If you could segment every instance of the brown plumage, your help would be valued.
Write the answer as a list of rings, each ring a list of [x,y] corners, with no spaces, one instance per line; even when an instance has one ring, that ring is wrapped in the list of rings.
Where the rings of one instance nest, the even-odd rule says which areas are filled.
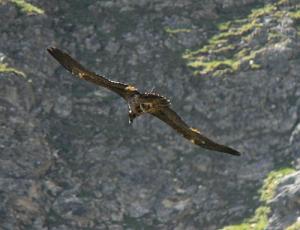
[[[198,130],[190,127],[170,108],[170,101],[164,97],[153,93],[140,93],[133,85],[125,84],[119,82],[111,81],[102,76],[96,74],[90,71],[85,68],[66,53],[56,48],[50,47],[52,48],[48,48],[48,52],[63,66],[75,76],[86,80],[109,89],[121,96],[121,97],[127,101],[129,109],[129,123],[132,123],[135,118],[145,113],[148,113],[153,115],[166,123],[193,143],[202,147],[208,149],[231,154],[234,155],[241,155],[238,151],[224,145],[219,144],[202,135]]]

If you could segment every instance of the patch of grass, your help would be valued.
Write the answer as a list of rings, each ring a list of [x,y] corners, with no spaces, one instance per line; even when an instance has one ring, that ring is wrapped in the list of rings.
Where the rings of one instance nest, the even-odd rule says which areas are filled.
[[[266,17],[274,23],[279,23],[283,16],[288,15],[296,21],[300,20],[300,10],[295,10],[295,7],[281,9],[278,2],[271,4],[267,4],[259,8],[254,9],[247,15],[242,18],[232,20],[224,21],[220,23],[216,23],[216,28],[218,28],[218,32],[209,39],[205,45],[198,49],[194,50],[187,50],[181,57],[186,60],[188,66],[194,69],[194,75],[199,75],[203,74],[211,76],[218,76],[221,74],[234,73],[242,68],[256,70],[262,67],[259,63],[255,63],[256,54],[263,49],[266,42],[269,44],[275,44],[283,41],[287,36],[269,27],[265,23]],[[267,30],[267,40],[260,40],[256,43],[250,44],[258,36],[263,25],[265,30]],[[278,1],[282,3],[284,1]]]
[[[256,56],[261,50],[254,50],[256,51],[251,51],[247,54],[249,55],[241,56],[240,59],[241,57],[240,61],[240,65],[243,61],[243,63],[247,62],[252,70],[260,69],[262,67],[258,64],[254,62],[256,61],[254,61]]]
[[[225,22],[217,24],[218,29],[221,31],[225,31],[229,29],[231,25],[231,21],[226,21],[228,22]]]
[[[296,10],[298,11],[289,12],[289,16],[296,22],[299,22],[300,20],[300,10]]]
[[[260,200],[264,202],[266,202],[272,199],[274,196],[275,191],[279,182],[281,178],[294,172],[295,172],[295,170],[291,168],[282,168],[282,169],[274,171],[272,171],[264,181],[264,184],[261,190],[261,196]]]
[[[24,13],[29,14],[27,15],[40,14],[44,14],[44,10],[29,3],[24,0],[8,0],[13,3]]]
[[[165,30],[167,33],[171,34],[184,33],[188,33],[192,31],[192,29],[183,28],[179,28],[175,29],[168,27],[166,27]]]
[[[268,34],[268,41],[274,43],[281,41],[284,37],[284,36],[276,31],[270,31]]]
[[[248,61],[248,66],[253,70],[260,69],[261,67],[259,64],[254,62],[256,56],[260,50],[252,51],[248,49],[243,49],[236,53],[232,56],[228,55],[230,57],[222,60],[214,59],[210,60],[203,56],[198,57],[193,59],[189,56],[190,62],[187,63],[187,65],[195,69],[194,74],[197,75],[205,75],[210,74],[213,76],[218,76],[223,75],[219,73],[229,74],[227,73],[233,73],[239,70],[242,63],[247,63]],[[223,47],[216,49],[210,53],[219,54],[225,51],[224,57],[229,51],[233,51],[237,48],[233,46]],[[206,50],[202,49],[197,51],[199,55]],[[188,58],[187,57],[188,53],[184,58]]]
[[[260,28],[262,25],[255,20],[252,21],[248,23],[245,23],[241,25],[236,26],[235,21],[231,22],[232,27],[227,29],[227,31],[221,33],[212,39],[216,40],[225,39],[226,39],[234,37],[239,37],[249,33],[250,32],[257,28]]]
[[[266,228],[268,221],[268,215],[270,212],[270,208],[266,206],[262,206],[258,208],[257,208],[255,212],[254,216],[249,219],[245,220],[245,222],[240,224],[228,226],[222,229],[225,230],[263,230]]]
[[[220,75],[220,73],[230,73],[237,71],[239,69],[241,62],[241,55],[244,49],[239,47],[232,42],[229,42],[233,39],[241,40],[241,38],[245,38],[245,36],[255,29],[260,27],[261,25],[255,21],[248,23],[240,25],[240,21],[238,21],[239,26],[236,26],[235,21],[230,21],[230,22],[218,24],[218,28],[222,31],[217,35],[213,36],[208,42],[208,44],[197,50],[193,51],[186,51],[182,57],[187,60],[188,66],[189,66],[195,69],[194,75],[203,74],[211,74],[214,76]],[[259,65],[255,65],[252,69],[256,69],[260,67]],[[215,55],[217,58],[210,58],[209,55]],[[247,58],[244,55],[243,58]],[[220,72],[220,68],[223,70]],[[253,56],[251,54],[251,59]]]
[[[10,67],[5,63],[0,63],[0,73],[14,73],[20,76],[25,77],[26,77],[25,73],[15,68],[11,67]]]
[[[253,9],[250,15],[248,16],[253,19],[256,18],[260,18],[260,17],[268,15],[273,12],[277,10],[277,7],[275,5],[271,4],[268,4],[264,6],[264,7],[256,9]]]
[[[300,221],[299,220],[297,221],[293,224],[286,228],[285,230],[299,230],[300,228]]]
[[[290,6],[294,8],[298,8],[300,6],[298,2],[297,4],[297,1],[289,0],[279,0],[276,4],[277,6],[284,7],[290,7]]]
[[[277,4],[280,5],[284,5],[289,4],[289,1],[291,0],[279,0]]]
[[[235,225],[231,225],[223,228],[223,230],[265,230],[268,223],[268,216],[270,212],[270,208],[267,203],[269,201],[274,197],[275,191],[281,179],[285,176],[294,172],[295,172],[295,170],[291,168],[283,168],[281,169],[270,172],[266,179],[265,178],[261,191],[260,189],[261,197],[260,195],[261,206],[257,208],[254,214],[251,218],[245,220],[243,223]],[[294,230],[292,227],[292,229],[287,229],[290,230]],[[300,228],[295,228],[295,230],[299,229]]]
[[[213,71],[217,71],[229,69],[230,70],[235,71],[238,69],[239,63],[234,61],[230,59],[226,59],[224,60],[215,60],[208,62],[202,62],[201,60],[192,62],[188,64],[190,66],[195,68],[200,67],[201,67],[200,75],[201,74],[208,74]],[[215,75],[217,75],[221,72],[219,72]]]
[[[270,208],[266,206],[262,206],[257,209],[256,209],[255,213],[253,217],[245,221],[244,223],[236,225],[233,225],[223,228],[223,230],[264,230],[268,222],[268,215],[270,211]]]
[[[236,49],[236,48],[237,47],[232,44],[230,44],[230,45],[222,47],[222,45],[220,48],[216,48],[214,51],[215,54],[222,54],[226,55],[228,52],[233,51]]]
[[[250,63],[250,67],[252,70],[256,70],[261,69],[261,65],[254,63]]]

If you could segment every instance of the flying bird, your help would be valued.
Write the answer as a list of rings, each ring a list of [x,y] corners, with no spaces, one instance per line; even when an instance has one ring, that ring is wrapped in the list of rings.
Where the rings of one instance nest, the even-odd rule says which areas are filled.
[[[131,124],[135,118],[144,114],[148,113],[158,118],[166,123],[174,129],[184,137],[189,140],[194,144],[198,145],[206,149],[222,152],[234,155],[241,155],[238,151],[225,145],[219,144],[206,137],[197,129],[189,127],[180,117],[177,113],[170,108],[170,100],[163,96],[153,93],[142,93],[138,91],[138,89],[131,85],[110,80],[87,69],[71,57],[71,56],[57,48],[51,47],[46,50],[60,63],[60,64],[75,76],[106,88],[116,93],[123,98],[127,102],[129,110],[129,123]]]

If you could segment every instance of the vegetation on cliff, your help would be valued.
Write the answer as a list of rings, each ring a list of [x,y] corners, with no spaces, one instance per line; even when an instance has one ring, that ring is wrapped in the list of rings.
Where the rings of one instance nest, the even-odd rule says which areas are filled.
[[[255,70],[261,68],[261,66],[256,57],[268,47],[279,43],[288,38],[278,29],[274,25],[275,23],[279,25],[284,17],[288,17],[292,19],[296,25],[300,18],[300,12],[299,5],[288,7],[285,1],[278,1],[277,3],[264,5],[255,9],[252,9],[248,15],[240,17],[239,18],[215,23],[216,31],[215,35],[209,38],[206,44],[200,48],[195,50],[186,50],[182,57],[186,60],[188,66],[192,68],[194,75],[206,75],[218,76],[235,72],[242,69],[246,70],[249,69]],[[176,29],[168,29],[169,33],[173,33]]]
[[[283,177],[295,172],[296,171],[292,168],[281,168],[281,169],[270,172],[267,177],[264,181],[262,188],[260,191],[260,198],[261,206],[259,206],[256,210],[254,214],[251,218],[245,220],[243,223],[235,225],[228,226],[222,229],[225,230],[251,230],[249,229],[258,230],[265,230],[268,223],[268,215],[270,212],[270,208],[268,204],[268,203],[274,196],[277,187],[280,181]]]
[[[8,66],[8,64],[4,63],[0,63],[0,73],[14,73],[23,77],[27,76],[25,74],[25,73],[15,68]]]
[[[286,228],[286,230],[299,230],[300,228],[300,220],[297,221],[293,224]]]
[[[13,3],[24,13],[29,14],[27,15],[40,14],[44,14],[44,10],[24,0],[7,0],[8,1]],[[6,0],[0,0],[0,4],[6,1]]]

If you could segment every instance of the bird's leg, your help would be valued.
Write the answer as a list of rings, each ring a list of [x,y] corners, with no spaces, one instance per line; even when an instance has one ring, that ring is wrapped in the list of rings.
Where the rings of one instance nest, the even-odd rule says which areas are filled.
[[[129,107],[129,114],[128,112],[129,122],[130,125],[133,123],[132,112]]]
[[[129,120],[129,124],[131,125],[132,124],[135,117],[136,117],[136,113],[135,115],[129,107],[129,114],[128,112]]]
[[[129,112],[128,116],[129,114],[129,124],[132,125],[134,119]]]
[[[137,116],[137,114],[135,114],[131,112],[132,113],[127,114],[129,115],[129,123],[130,125],[134,122],[133,121]]]

